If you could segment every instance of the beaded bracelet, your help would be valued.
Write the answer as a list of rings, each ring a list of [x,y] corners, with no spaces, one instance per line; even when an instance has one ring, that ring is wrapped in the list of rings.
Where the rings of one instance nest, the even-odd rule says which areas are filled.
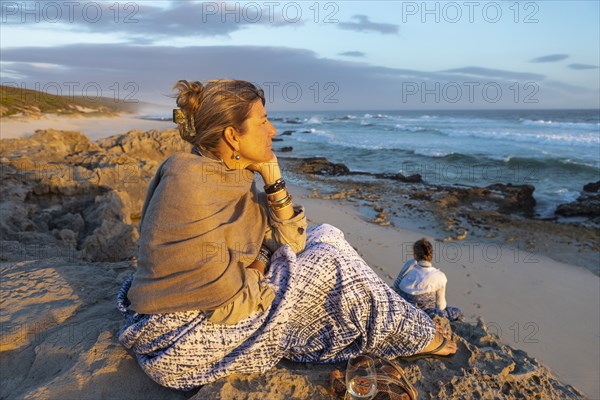
[[[259,253],[263,254],[266,257],[270,259],[272,252],[264,245],[263,244],[259,250]]]
[[[267,267],[270,263],[271,252],[265,247],[261,246],[257,255],[256,260],[260,261],[261,262]]]
[[[262,263],[266,266],[270,265],[269,264],[269,260],[263,253],[259,252],[257,255],[255,260],[256,260]]]
[[[264,185],[264,189],[267,194],[273,194],[286,187],[286,184],[283,178],[279,178],[273,183],[269,185]]]

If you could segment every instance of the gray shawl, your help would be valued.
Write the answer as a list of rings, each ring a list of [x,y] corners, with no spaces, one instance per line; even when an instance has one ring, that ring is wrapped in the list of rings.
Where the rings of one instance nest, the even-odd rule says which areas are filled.
[[[266,211],[261,205],[254,181],[254,174],[247,170],[227,170],[223,163],[194,154],[176,153],[167,159],[159,168],[148,189],[142,212],[138,266],[128,297],[131,302],[130,308],[141,314],[156,314],[195,310],[213,310],[231,301],[245,287],[246,277],[245,268],[255,259],[264,237],[267,225]]]

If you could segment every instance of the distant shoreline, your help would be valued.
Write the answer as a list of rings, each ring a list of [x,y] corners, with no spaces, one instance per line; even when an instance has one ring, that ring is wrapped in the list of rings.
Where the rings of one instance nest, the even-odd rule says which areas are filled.
[[[177,127],[170,121],[164,121],[144,119],[135,114],[122,113],[98,116],[94,115],[78,114],[61,115],[53,114],[44,114],[41,118],[27,117],[3,117],[0,120],[0,138],[5,139],[18,138],[28,136],[40,129],[53,129],[71,131],[79,131],[84,133],[93,140],[125,133],[132,130],[141,130],[143,131],[155,129],[161,130],[168,129],[175,129]]]

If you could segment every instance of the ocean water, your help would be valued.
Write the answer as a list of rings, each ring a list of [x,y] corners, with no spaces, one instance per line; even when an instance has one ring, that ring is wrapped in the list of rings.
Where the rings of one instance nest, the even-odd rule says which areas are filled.
[[[294,150],[281,156],[307,157],[322,156],[332,161],[344,163],[353,171],[413,174],[419,173],[427,183],[485,186],[495,183],[530,184],[535,186],[534,196],[539,204],[536,211],[541,217],[552,215],[557,205],[575,200],[581,193],[584,184],[600,180],[600,110],[544,110],[538,111],[482,110],[478,111],[371,111],[283,113],[269,113],[270,117],[280,134],[287,130],[295,131],[289,136],[281,136],[285,141],[273,143],[275,149],[285,146],[292,146]]]
[[[536,213],[543,217],[552,215],[557,205],[575,200],[580,195],[584,184],[600,180],[600,110],[482,110],[452,111],[379,111],[269,112],[270,118],[283,141],[274,143],[275,150],[285,146],[293,146],[293,152],[278,154],[293,157],[325,157],[333,162],[346,164],[351,170],[376,173],[421,174],[424,181],[431,184],[485,186],[495,183],[530,184],[535,186],[534,196],[538,203]],[[280,134],[288,130],[293,132],[290,136]]]

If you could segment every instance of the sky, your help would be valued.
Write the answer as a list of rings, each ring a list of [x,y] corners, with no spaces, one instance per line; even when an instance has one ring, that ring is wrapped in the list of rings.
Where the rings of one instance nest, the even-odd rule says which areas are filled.
[[[275,111],[456,109],[515,109],[600,108],[600,2],[596,1],[254,1],[247,2],[147,1],[2,1],[0,11],[0,77],[2,84],[39,90],[45,93],[81,96],[93,99],[101,95],[117,102],[149,102],[170,107],[174,104],[171,87],[180,79],[205,81],[210,79],[231,78],[248,80],[262,86],[267,98],[267,109]]]

